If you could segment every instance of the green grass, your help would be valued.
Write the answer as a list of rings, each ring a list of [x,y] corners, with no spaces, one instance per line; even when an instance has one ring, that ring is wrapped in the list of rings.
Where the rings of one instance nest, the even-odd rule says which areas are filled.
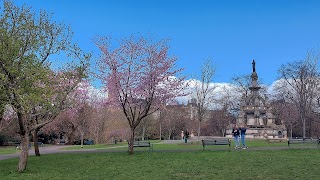
[[[86,149],[104,149],[110,147],[115,147],[120,146],[120,144],[118,145],[112,145],[100,144],[97,144],[93,145],[83,145],[83,148],[81,148],[81,145],[75,145],[63,148],[63,150],[71,150]]]
[[[125,153],[95,153],[61,154],[43,155],[40,157],[30,157],[27,170],[23,173],[17,173],[15,170],[18,162],[17,158],[0,161],[0,177],[3,179],[318,179],[319,177],[320,149],[290,149],[288,150],[280,150],[274,151],[270,150],[256,151],[242,150],[234,151],[204,151],[182,152],[136,152],[132,157]]]
[[[289,145],[287,143],[287,141],[279,142],[267,142],[266,140],[260,139],[249,139],[245,141],[247,142],[246,143],[248,147],[272,147],[285,146]],[[232,144],[234,147],[234,142],[232,138]],[[241,141],[240,139],[240,143],[241,145]]]
[[[175,144],[160,144],[161,141],[157,140],[152,140],[153,145],[155,151],[160,150],[158,151],[165,150],[186,150],[190,149],[195,150],[201,150],[202,146],[200,141],[189,141],[186,145],[182,140],[181,143]],[[64,148],[62,149],[64,150],[71,150],[92,149],[102,150],[107,149],[119,150],[123,151],[127,150],[128,146],[127,142],[120,142],[116,144],[106,144],[88,145],[84,145],[82,149],[80,145],[68,146]],[[255,139],[255,140],[248,139],[246,142],[249,148],[258,147],[278,147],[280,146],[287,147],[287,142],[276,142],[270,143],[264,140],[259,140]],[[3,154],[10,154],[15,153],[17,152],[14,147],[8,147],[4,148],[0,148],[0,155]],[[226,149],[229,147],[227,146],[207,146],[206,149]],[[305,146],[307,145],[301,144],[296,144],[292,146]],[[137,150],[146,150],[146,148],[134,148]],[[234,143],[232,138],[231,147],[232,148],[234,148]],[[308,144],[307,146],[313,146],[309,144]],[[45,145],[46,147],[50,145]],[[41,150],[40,148],[40,152],[41,154]]]
[[[150,142],[153,143],[154,149],[155,150],[165,150],[186,149],[202,149],[201,141],[197,142],[196,141],[190,142],[190,140],[187,144],[182,141],[180,142],[182,143],[174,144],[158,144],[162,141],[156,140],[154,140]],[[62,149],[64,150],[69,150],[90,149],[106,149],[118,147],[122,149],[127,147],[128,146],[127,142],[120,142],[122,143],[112,144],[106,144],[88,145],[84,145],[82,149],[80,145],[77,145],[71,146],[64,148]],[[252,140],[248,139],[246,142],[248,147],[272,147],[283,146],[287,146],[287,142],[280,142],[270,143],[264,140]],[[224,149],[228,146],[208,146],[208,148],[218,149],[220,148]],[[234,145],[234,144],[233,140],[232,138],[231,146],[233,149]]]
[[[13,154],[17,152],[16,148],[13,146],[10,146],[6,147],[0,147],[0,155],[7,154]]]
[[[117,147],[122,148],[125,146],[126,148],[128,145],[128,143],[126,142],[119,142],[116,144],[102,144],[88,145],[84,145],[82,148],[81,145],[78,145],[70,146],[62,149],[65,150],[71,150],[88,149],[106,149],[113,148]],[[159,140],[152,140],[151,143],[158,143],[161,141]]]

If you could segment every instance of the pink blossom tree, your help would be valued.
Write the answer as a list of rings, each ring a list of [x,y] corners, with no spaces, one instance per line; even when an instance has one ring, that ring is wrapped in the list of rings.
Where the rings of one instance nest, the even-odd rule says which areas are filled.
[[[15,117],[16,117],[16,113],[14,111],[11,107],[12,106],[7,105],[1,108],[3,109],[0,109],[0,134],[3,130],[3,129],[7,128]]]
[[[36,156],[40,156],[38,144],[38,134],[39,130],[53,121],[57,119],[55,118],[61,113],[68,113],[73,112],[82,107],[80,102],[81,102],[85,99],[83,94],[86,92],[83,84],[86,84],[86,82],[82,80],[82,70],[66,70],[55,73],[51,73],[47,75],[51,77],[49,77],[48,82],[51,84],[46,84],[36,85],[45,88],[49,90],[46,94],[42,93],[41,99],[45,102],[37,101],[37,104],[32,105],[32,114],[30,118],[30,121],[33,126],[31,129],[33,136],[34,148]]]
[[[182,90],[184,86],[183,79],[185,78],[177,78],[176,76],[182,69],[175,70],[174,67],[177,58],[168,55],[169,48],[167,39],[163,39],[159,41],[142,37],[131,36],[127,38],[118,39],[118,47],[113,47],[112,38],[108,37],[98,37],[95,41],[101,52],[100,64],[101,78],[108,91],[109,102],[121,108],[127,120],[130,127],[129,154],[133,154],[133,144],[135,137],[135,130],[142,120],[157,110],[169,100],[174,98],[174,97],[182,95]]]
[[[69,93],[81,81],[85,74],[86,65],[90,56],[84,54],[76,44],[72,42],[72,32],[69,27],[62,23],[58,23],[52,20],[51,15],[42,10],[38,15],[29,7],[25,5],[19,7],[9,0],[3,0],[3,8],[0,12],[0,87],[0,96],[5,96],[6,98],[4,103],[9,105],[15,111],[21,144],[21,152],[17,171],[22,172],[26,169],[28,160],[28,148],[30,141],[29,134],[44,126],[50,122],[62,111],[67,107],[65,103]],[[51,70],[50,61],[49,57],[53,54],[57,54],[62,53],[66,55],[65,60],[72,63],[66,65],[63,71],[63,77],[57,81],[53,77],[59,77],[60,74]],[[41,117],[41,121],[37,122],[37,117]],[[64,82],[68,83],[68,86],[64,86]],[[1,101],[1,107],[3,107],[3,101]]]
[[[68,144],[73,144],[75,132],[78,130],[82,137],[86,131],[90,117],[88,117],[91,111],[89,104],[88,88],[89,84],[85,81],[81,81],[83,82],[78,84],[67,96],[67,100],[64,102],[67,107],[62,111],[60,111],[59,116],[57,116],[55,120],[48,126],[43,130],[50,133],[67,134],[68,138]],[[82,143],[83,142],[83,138],[81,138]],[[86,111],[90,111],[89,113]]]

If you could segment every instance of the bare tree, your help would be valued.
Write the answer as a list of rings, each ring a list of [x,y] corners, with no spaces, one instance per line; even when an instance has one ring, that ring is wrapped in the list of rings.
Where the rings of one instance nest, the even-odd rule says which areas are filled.
[[[289,131],[290,133],[290,137],[292,138],[295,133],[293,132],[294,128],[298,126],[299,124],[299,119],[298,110],[297,110],[295,105],[291,103],[287,102],[283,99],[279,99],[281,98],[274,100],[271,104],[271,105],[273,108],[273,114],[277,117],[275,118],[280,120],[282,121],[278,123],[284,123]]]
[[[203,129],[207,131],[206,133],[207,135],[216,136],[220,136],[224,137],[228,126],[235,118],[230,112],[226,111],[225,107],[223,108],[210,111],[210,116],[208,121],[206,124],[206,129]]]
[[[194,100],[196,101],[196,105],[197,109],[196,117],[198,121],[198,131],[197,133],[198,137],[198,141],[201,134],[201,123],[204,119],[208,111],[207,111],[210,105],[210,104],[213,100],[213,91],[215,87],[212,83],[212,81],[216,71],[216,69],[212,62],[211,58],[206,58],[202,64],[201,73],[198,77],[199,77],[199,80],[194,80],[192,85],[194,89],[191,95]]]
[[[181,134],[179,133],[183,130],[187,130],[190,131],[190,129],[188,129],[187,121],[188,111],[188,107],[182,104],[177,104],[173,105],[169,105],[164,108],[162,113],[163,123],[163,131],[166,132],[167,136],[167,139],[173,139],[177,136]]]
[[[309,51],[306,56],[303,60],[291,62],[287,64],[281,66],[279,70],[280,77],[282,81],[281,83],[282,89],[285,93],[283,93],[286,100],[295,105],[298,111],[299,117],[302,124],[302,130],[303,138],[307,137],[306,136],[306,128],[307,121],[312,121],[308,117],[314,110],[316,106],[317,98],[319,83],[319,70],[318,72],[319,51]]]
[[[231,85],[224,85],[220,88],[223,90],[221,90],[219,95],[216,99],[216,102],[218,106],[216,111],[214,111],[215,116],[220,117],[218,118],[211,118],[211,120],[215,120],[216,124],[216,126],[223,136],[225,136],[226,129],[229,124],[231,124],[231,122],[234,118],[231,113],[236,114],[236,112],[238,112],[240,104],[241,98],[239,91],[240,90],[246,91],[245,87],[237,87],[233,85],[229,84]]]

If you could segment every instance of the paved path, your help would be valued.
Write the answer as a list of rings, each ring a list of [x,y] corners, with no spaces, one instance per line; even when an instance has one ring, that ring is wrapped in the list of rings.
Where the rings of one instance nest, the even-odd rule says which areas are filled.
[[[44,147],[39,147],[40,153],[41,154],[51,154],[60,152],[61,148],[67,147],[65,146],[46,146]],[[17,151],[16,153],[12,154],[8,154],[0,155],[0,160],[8,159],[11,158],[15,158],[20,156],[20,152],[22,151]],[[29,152],[29,156],[33,156],[35,155],[34,150],[35,149],[30,149]]]
[[[70,150],[64,150],[62,149],[71,146],[69,145],[51,145],[53,146],[49,146],[39,147],[40,154],[47,154],[66,153],[75,153],[94,152],[121,152],[121,150],[117,149],[120,147],[128,147],[126,146],[119,146],[106,148],[100,149],[88,149]],[[12,154],[8,154],[0,155],[0,160],[2,160],[12,158],[16,158],[20,156],[20,152],[22,151],[17,151],[16,153]],[[175,144],[183,142],[180,140],[165,140],[159,143],[162,144]],[[34,149],[30,149],[29,152],[29,156],[34,156],[35,154]],[[127,150],[122,150],[122,151],[126,151]]]
[[[117,148],[124,147],[128,147],[126,146],[120,146],[112,147],[97,149],[88,149],[70,150],[63,150],[63,148],[71,147],[70,146],[66,145],[51,145],[53,146],[49,146],[39,147],[40,154],[48,154],[67,153],[79,153],[98,152],[124,152],[127,150],[125,149],[121,150]],[[20,156],[20,152],[22,151],[17,151],[17,153],[12,154],[8,154],[0,155],[0,161],[6,159],[13,158],[17,158]],[[29,156],[35,156],[35,153],[33,148],[29,150]]]
[[[100,152],[125,152],[128,150],[124,149],[119,149],[119,147],[128,147],[126,146],[118,146],[106,148],[96,149],[90,149],[68,150],[64,150],[62,149],[70,146],[66,145],[62,145],[62,146],[57,145],[53,145],[51,146],[39,147],[40,153],[41,154],[46,154],[67,153],[79,153]],[[316,146],[297,146],[291,147],[283,146],[275,147],[271,147],[267,146],[269,147],[254,147],[246,149],[231,149],[232,151],[236,151],[267,150],[275,150],[294,149],[302,149],[319,148]],[[174,149],[172,150],[153,150],[156,152],[184,152],[195,151],[199,151],[199,149]],[[20,151],[16,151],[18,152],[14,154],[10,154],[0,155],[0,161],[6,159],[14,158],[18,158],[20,154]],[[183,141],[181,140],[165,140],[158,143],[161,144],[174,144],[183,143]],[[214,151],[229,150],[231,150],[228,148],[220,148],[218,149],[212,148],[208,150]],[[30,151],[29,149],[29,156],[35,156],[34,149],[31,149]],[[188,143],[192,142],[196,142],[196,140],[188,140]]]

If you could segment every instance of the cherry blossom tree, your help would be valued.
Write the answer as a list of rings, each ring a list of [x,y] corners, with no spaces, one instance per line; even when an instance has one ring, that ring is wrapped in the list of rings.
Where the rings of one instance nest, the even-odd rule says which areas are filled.
[[[0,86],[0,132],[1,134],[1,130],[8,124],[4,117],[4,112],[5,114],[6,109],[5,107],[8,102],[7,103],[7,99],[8,99],[4,90],[4,88],[2,84]]]
[[[51,20],[51,16],[43,10],[38,14],[34,13],[31,8],[24,5],[20,7],[14,5],[11,1],[5,0],[3,3],[0,19],[0,74],[1,88],[8,99],[6,101],[16,113],[21,143],[21,152],[17,171],[21,172],[26,169],[28,158],[29,134],[34,131],[44,126],[50,122],[66,107],[64,102],[67,98],[68,94],[84,77],[87,61],[90,57],[82,52],[72,41],[72,33],[69,27],[61,23],[57,23]],[[51,77],[57,77],[60,73],[53,72],[50,67],[49,55],[57,54],[64,51],[66,55],[66,60],[74,59],[76,61],[68,65],[63,71],[64,77],[66,81],[54,81]],[[36,118],[40,113],[42,117],[42,121],[35,124]],[[72,85],[64,86],[62,82],[67,82]],[[52,88],[56,85],[61,85],[60,89]]]
[[[99,91],[92,91],[90,94],[89,103],[91,111],[89,119],[90,120],[88,130],[88,136],[92,139],[93,139],[96,144],[106,142],[106,139],[104,135],[104,131],[106,124],[105,120],[107,117],[111,117],[107,107],[104,106],[103,101],[106,98],[101,96],[101,92]]]
[[[108,90],[108,97],[111,102],[122,110],[130,127],[129,153],[133,155],[133,145],[135,134],[135,130],[142,120],[154,112],[158,110],[160,106],[164,104],[169,100],[177,96],[182,95],[183,81],[184,78],[178,78],[176,77],[182,69],[175,70],[174,67],[177,58],[169,55],[168,39],[163,39],[159,41],[142,37],[132,36],[127,38],[118,39],[118,47],[112,46],[112,38],[108,37],[99,37],[94,41],[101,51],[100,66],[101,76],[100,76]]]
[[[50,94],[42,92],[42,96],[41,98],[43,102],[39,101],[36,101],[36,104],[32,105],[32,114],[30,118],[30,122],[33,126],[32,130],[34,146],[36,156],[40,156],[38,144],[38,132],[45,126],[52,122],[60,113],[69,112],[73,112],[77,109],[81,108],[83,105],[81,102],[86,100],[84,93],[86,92],[82,86],[87,83],[81,79],[83,71],[81,70],[66,70],[55,73],[53,72],[47,75],[50,76],[49,80],[50,84],[46,84],[46,86],[41,85],[49,90]],[[81,100],[76,101],[76,97]]]
[[[92,108],[89,103],[89,98],[88,89],[89,83],[83,80],[73,91],[69,93],[65,102],[68,108],[61,112],[57,118],[45,129],[46,132],[51,133],[62,134],[67,135],[68,139],[68,144],[73,144],[75,137],[75,133],[80,134],[81,138],[81,145],[83,145],[83,137],[88,130],[89,122],[91,118],[92,114]]]
[[[81,147],[83,147],[84,135],[88,132],[89,126],[90,116],[92,116],[91,111],[92,113],[92,108],[89,104],[89,100],[88,89],[89,84],[87,83],[82,83],[80,87],[79,86],[77,90],[73,95],[73,96],[75,103],[75,107],[74,107],[77,111],[76,119],[77,129],[79,131],[80,135]]]
[[[12,106],[7,105],[3,107],[0,112],[1,113],[0,116],[0,132],[1,134],[2,130],[7,128],[16,116],[16,114],[11,107]]]

